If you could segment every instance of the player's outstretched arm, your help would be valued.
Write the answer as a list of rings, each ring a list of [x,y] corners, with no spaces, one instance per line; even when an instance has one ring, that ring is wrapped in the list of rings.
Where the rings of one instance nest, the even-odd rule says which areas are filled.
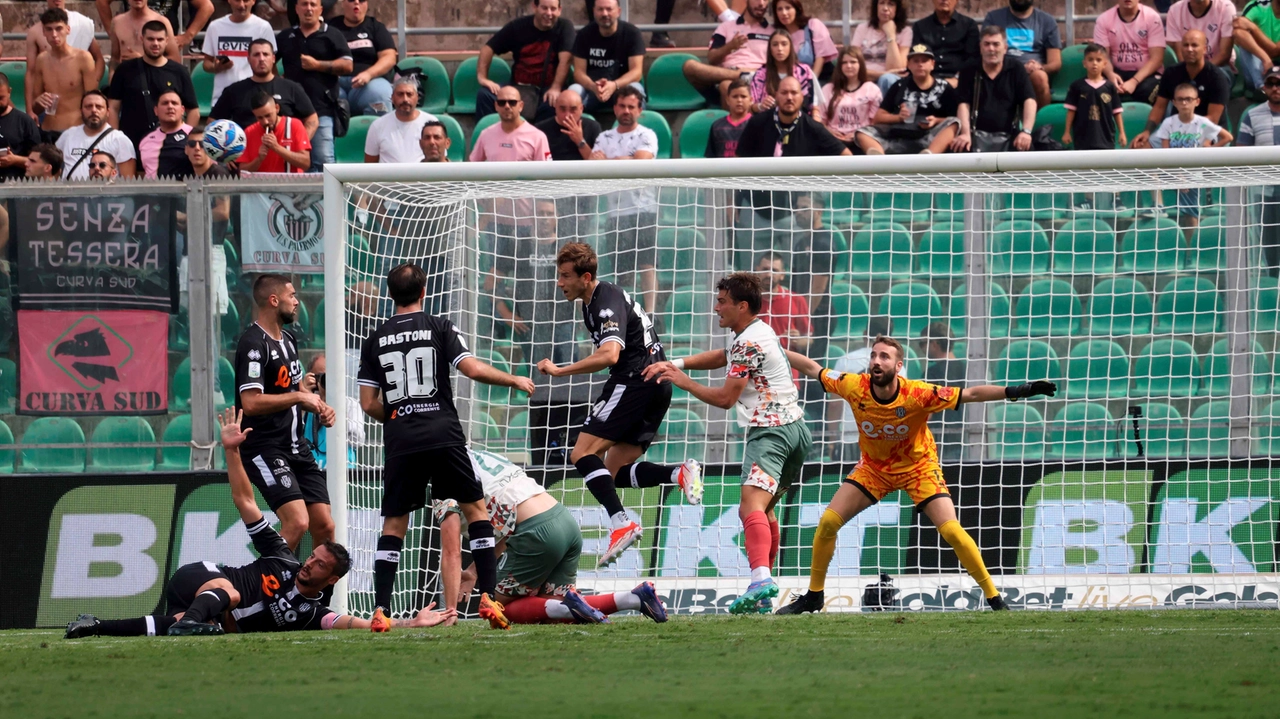
[[[991,385],[981,385],[962,389],[960,401],[964,403],[975,403],[1005,400],[1015,401],[1020,399],[1043,395],[1053,397],[1057,389],[1056,383],[1045,381],[1036,381],[1018,385],[1013,385],[1006,387]]]
[[[746,387],[747,377],[727,377],[724,384],[717,388],[705,386],[693,380],[671,362],[665,362],[645,368],[644,376],[647,381],[670,382],[675,386],[688,392],[704,403],[727,410],[733,407]]]
[[[473,380],[492,385],[511,387],[530,395],[534,390],[534,383],[530,378],[516,376],[498,369],[473,356],[461,360],[457,365],[458,370],[464,375]]]
[[[591,374],[610,367],[617,363],[621,353],[622,345],[613,341],[607,341],[600,345],[593,354],[577,362],[562,367],[558,366],[550,359],[544,359],[538,362],[537,369],[544,374],[550,376],[563,376],[583,374]]]
[[[434,611],[435,603],[433,602],[426,607],[418,611],[412,620],[398,619],[392,620],[392,626],[397,628],[426,627],[436,626],[445,622],[449,619],[456,619],[457,613],[454,609]],[[326,628],[333,630],[369,630],[371,626],[371,621],[350,615],[342,615],[334,619],[332,624]]]
[[[233,408],[229,408],[217,417],[221,428],[221,437],[225,452],[229,482],[234,503],[245,525],[249,527],[261,521],[263,516],[257,505],[252,485],[242,463],[239,448],[252,429],[242,430],[240,424],[244,413]]]
[[[790,365],[794,369],[798,371],[803,375],[814,379],[818,379],[823,369],[821,365],[812,359],[802,354],[788,350],[786,354]]]

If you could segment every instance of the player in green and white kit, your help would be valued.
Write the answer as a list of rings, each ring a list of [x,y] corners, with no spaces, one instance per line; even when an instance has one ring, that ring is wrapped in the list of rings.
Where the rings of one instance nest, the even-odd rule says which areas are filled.
[[[708,351],[688,357],[652,365],[644,370],[645,379],[668,381],[706,403],[725,409],[737,406],[740,423],[748,428],[742,470],[742,486],[739,514],[743,524],[746,549],[752,572],[749,587],[730,607],[731,613],[770,612],[779,590],[770,573],[779,549],[780,531],[774,508],[782,495],[795,482],[812,445],[812,438],[804,422],[787,355],[773,329],[757,316],[762,308],[762,290],[756,275],[736,272],[718,282],[715,310],[721,327],[732,329],[735,335],[727,351]],[[711,388],[693,381],[682,370],[708,370],[727,366],[726,381],[720,388]]]
[[[499,560],[496,594],[502,610],[482,605],[479,613],[495,628],[508,629],[511,623],[538,623],[570,620],[576,623],[608,623],[607,615],[620,610],[636,610],[658,622],[667,621],[666,611],[651,582],[644,582],[629,592],[584,596],[575,590],[582,539],[579,525],[573,516],[524,471],[501,456],[475,449],[468,450],[475,474],[482,484],[485,503],[493,526]],[[459,599],[463,575],[460,569],[461,523],[457,518],[458,506],[452,499],[435,502],[432,507],[442,532],[442,576],[447,606]]]

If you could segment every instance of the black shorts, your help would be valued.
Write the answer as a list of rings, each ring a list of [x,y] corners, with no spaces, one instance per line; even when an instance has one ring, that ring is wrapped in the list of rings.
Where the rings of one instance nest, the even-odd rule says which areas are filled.
[[[651,445],[670,405],[672,394],[672,384],[649,382],[633,384],[622,384],[610,378],[582,426],[582,432],[614,442],[636,445],[645,450]]]
[[[655,268],[657,259],[657,215],[649,212],[613,217],[607,217],[605,221],[606,232],[612,247],[615,252],[613,267],[616,273],[630,273],[642,268]]]
[[[308,447],[302,454],[267,448],[242,453],[243,464],[252,483],[260,492],[273,512],[290,501],[301,500],[308,504],[330,504],[325,471],[320,469]]]
[[[466,446],[459,445],[430,449],[386,458],[383,479],[384,490],[381,513],[382,517],[401,517],[426,506],[427,486],[431,486],[431,499],[436,500],[452,499],[462,504],[483,500],[483,488],[477,476]]]
[[[179,568],[169,580],[166,590],[166,605],[165,616],[172,616],[188,609],[202,586],[211,580],[229,578],[214,563],[205,561],[184,565]]]

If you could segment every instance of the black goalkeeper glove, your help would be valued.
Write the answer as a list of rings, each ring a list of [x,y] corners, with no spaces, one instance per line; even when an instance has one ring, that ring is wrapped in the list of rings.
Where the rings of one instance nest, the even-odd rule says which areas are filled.
[[[1026,398],[1043,395],[1054,396],[1057,390],[1056,383],[1045,381],[1036,381],[1014,386],[1009,386],[1005,388],[1006,398],[1011,401]]]

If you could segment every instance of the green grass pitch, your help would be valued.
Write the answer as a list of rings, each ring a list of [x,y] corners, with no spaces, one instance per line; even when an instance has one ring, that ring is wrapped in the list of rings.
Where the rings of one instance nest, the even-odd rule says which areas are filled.
[[[59,631],[0,632],[0,717],[330,717],[334,716],[497,717],[868,717],[1277,717],[1280,710],[1280,613],[1273,611],[1189,611],[1136,611],[830,615],[791,617],[679,617],[662,626],[639,618],[621,618],[612,626],[532,626],[499,633],[473,621],[449,629],[399,630],[383,637],[349,631],[177,639],[155,638],[63,640]]]

